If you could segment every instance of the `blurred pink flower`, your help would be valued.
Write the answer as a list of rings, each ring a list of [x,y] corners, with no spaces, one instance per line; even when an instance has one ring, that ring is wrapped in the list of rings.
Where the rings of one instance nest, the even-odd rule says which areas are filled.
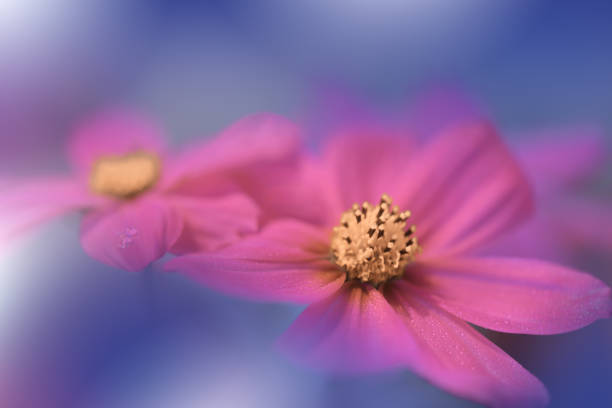
[[[292,184],[282,172],[269,172],[265,184],[272,186],[261,191],[269,197],[259,198],[265,210],[275,212],[263,230],[217,251],[180,256],[169,261],[165,268],[182,272],[203,284],[226,293],[259,300],[305,303],[309,305],[280,339],[280,347],[294,359],[311,366],[340,372],[365,372],[409,367],[436,385],[463,397],[494,406],[542,406],[549,398],[541,382],[467,323],[509,333],[548,334],[572,331],[611,314],[610,289],[595,278],[572,269],[539,260],[505,257],[486,257],[474,255],[481,247],[529,217],[533,200],[525,177],[491,126],[480,123],[445,130],[431,142],[421,146],[395,136],[359,126],[334,135],[324,144],[322,157],[305,157]],[[409,208],[416,231],[406,225]],[[291,218],[273,219],[280,213]]]
[[[0,241],[51,218],[76,210],[85,210],[81,226],[81,245],[91,257],[110,265],[132,271],[140,270],[169,251],[176,253],[213,248],[230,241],[242,234],[256,230],[259,210],[253,201],[238,190],[231,179],[232,173],[258,163],[286,160],[293,154],[297,139],[297,128],[287,120],[271,114],[262,114],[246,117],[224,130],[216,139],[192,147],[179,154],[170,154],[162,141],[159,129],[143,118],[125,111],[109,111],[100,114],[83,123],[76,131],[68,147],[68,154],[74,170],[71,176],[52,176],[31,180],[4,180],[0,185],[2,193],[0,200]]]
[[[575,255],[586,249],[608,253],[612,247],[612,198],[600,197],[592,192],[583,191],[597,179],[608,156],[603,134],[596,128],[583,126],[526,133],[522,134],[514,149],[520,162],[536,192],[537,204],[534,216],[516,230],[495,242],[487,250],[493,252],[513,253],[522,256],[537,256],[556,261],[573,262]]]

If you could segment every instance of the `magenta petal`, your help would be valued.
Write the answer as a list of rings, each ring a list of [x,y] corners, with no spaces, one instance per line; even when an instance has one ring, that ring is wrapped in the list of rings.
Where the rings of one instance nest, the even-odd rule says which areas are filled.
[[[443,251],[447,253],[471,250],[496,237],[521,221],[530,214],[532,207],[532,194],[526,179],[493,128],[485,123],[481,123],[449,130],[419,152],[415,153],[416,157],[401,178],[396,177],[396,182],[402,186],[403,193],[398,195],[396,200],[399,205],[412,211],[414,222],[426,256]]]
[[[339,195],[332,180],[322,167],[309,157],[303,157],[291,166],[280,163],[273,165],[258,165],[249,167],[248,171],[241,172],[236,178],[240,183],[241,189],[256,200],[262,211],[262,223],[266,223],[272,219],[291,218],[319,225],[335,225],[339,220],[340,214],[347,209],[341,204]]]
[[[309,140],[319,143],[324,140],[326,135],[339,129],[349,123],[355,125],[355,127],[363,125],[367,126],[376,123],[380,123],[380,113],[376,111],[375,107],[370,104],[359,95],[340,85],[325,83],[316,87],[313,100],[312,105],[308,110],[308,117],[307,119]]]
[[[485,117],[484,109],[472,98],[467,94],[462,92],[458,89],[446,86],[439,86],[427,90],[419,95],[412,101],[405,114],[405,120],[408,127],[412,130],[421,138],[427,138],[435,135],[442,131],[460,124],[482,119]]]
[[[279,340],[278,345],[291,359],[315,368],[339,372],[372,372],[407,366],[407,355],[414,354],[414,341],[405,330],[401,321],[396,313],[379,291],[372,288],[346,284],[341,290],[325,299],[311,305],[305,309]]]
[[[83,219],[81,230],[81,243],[86,252],[92,257],[102,262],[115,267],[131,271],[138,271],[146,267],[152,262],[162,257],[177,240],[182,230],[182,223],[178,214],[161,199],[154,197],[145,197],[133,202],[128,202],[88,214]]]
[[[103,204],[106,200],[92,195],[78,183],[68,178],[45,178],[21,183],[8,181],[0,197],[0,242],[56,216],[75,210]]]
[[[566,237],[557,232],[559,220],[552,219],[548,211],[541,209],[544,211],[538,211],[535,216],[517,228],[504,235],[481,248],[475,255],[507,256],[525,258],[533,258],[555,262],[568,263],[572,260],[572,251],[565,247],[563,242]]]
[[[543,406],[548,401],[547,392],[539,381],[510,357],[470,326],[425,300],[420,294],[405,283],[398,282],[396,287],[394,283],[384,297],[378,290],[347,284],[341,290],[329,297],[311,305],[303,312],[279,340],[279,347],[293,360],[320,369],[344,372],[367,372],[406,367],[415,371],[437,385],[455,394],[497,407],[532,406]]]
[[[184,227],[180,238],[172,248],[172,253],[184,253],[215,249],[219,247],[230,243],[246,233],[252,233],[256,231],[259,211],[255,203],[248,197],[242,194],[234,194],[218,198],[182,197],[167,197],[170,203],[183,220]]]
[[[95,115],[83,122],[75,131],[68,147],[69,156],[73,164],[79,172],[87,174],[96,160],[104,156],[114,156],[139,151],[161,154],[166,149],[160,131],[153,123],[133,112],[118,110],[109,110]]]
[[[354,128],[348,126],[336,133],[325,147],[324,158],[326,169],[336,191],[335,194],[340,196],[342,211],[346,210],[355,203],[362,203],[363,201],[378,202],[382,194],[389,194],[395,198],[397,179],[400,175],[405,174],[408,161],[415,151],[410,135],[401,135],[391,134],[388,129],[384,129],[360,125]]]
[[[579,197],[564,200],[555,200],[546,211],[550,211],[551,225],[554,221],[555,231],[550,233],[555,234],[556,238],[564,244],[566,251],[570,252],[578,248],[591,247],[608,253],[612,247],[612,202],[601,199]]]
[[[518,158],[539,192],[546,193],[559,188],[566,187],[592,177],[605,162],[606,156],[606,143],[602,131],[596,128],[586,126],[573,128],[535,132],[523,135],[523,140],[517,147]]]
[[[169,165],[163,182],[166,188],[170,188],[174,191],[184,191],[193,179],[199,182],[198,178],[202,176],[215,177],[211,174],[232,170],[236,170],[257,163],[287,159],[296,151],[299,141],[299,130],[295,124],[280,116],[272,114],[256,114],[241,119],[223,131],[214,140],[207,140],[202,144],[193,146],[178,157]],[[180,186],[176,185],[180,181]]]
[[[562,197],[551,198],[546,204],[540,207],[535,217],[528,222],[485,248],[484,254],[513,256],[544,259],[564,263],[571,262],[577,251],[584,248],[596,249],[605,253],[612,248],[612,204],[601,199],[585,197],[573,197],[569,199]]]
[[[437,299],[440,306],[461,318],[477,325],[498,331],[517,333],[542,334],[552,334],[565,332],[577,329],[587,325],[598,319],[608,317],[612,312],[612,301],[609,288],[603,283],[590,275],[547,262],[515,258],[475,258],[469,259],[441,261],[427,267],[424,271],[425,277]]]
[[[171,260],[165,265],[166,269],[180,271],[206,286],[229,294],[258,300],[285,301],[307,303],[324,297],[335,291],[343,284],[345,277],[327,258],[325,241],[329,232],[292,220],[273,222],[258,234],[250,236],[232,245],[215,252],[181,256]]]
[[[548,401],[548,394],[542,383],[518,363],[469,325],[437,307],[416,289],[406,282],[397,282],[397,286],[393,287],[391,297],[392,303],[403,319],[404,326],[413,336],[418,345],[421,362],[417,362],[416,371],[433,383],[461,397],[468,398],[492,407],[535,407],[545,406]]]

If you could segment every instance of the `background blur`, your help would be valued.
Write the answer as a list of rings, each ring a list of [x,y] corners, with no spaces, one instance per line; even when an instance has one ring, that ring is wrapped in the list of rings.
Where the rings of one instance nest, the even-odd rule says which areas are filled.
[[[146,0],[0,0],[0,175],[23,176],[67,169],[62,152],[71,127],[85,114],[108,105],[130,105],[155,116],[175,143],[212,134],[244,114],[269,110],[298,119],[315,99],[313,90],[322,84],[339,84],[389,109],[405,105],[408,99],[431,86],[452,83],[466,89],[480,101],[509,135],[526,130],[581,124],[601,125],[608,136],[612,135],[612,1],[444,0],[178,1]],[[275,353],[271,346],[300,310],[286,305],[254,304],[218,295],[177,276],[154,271],[149,285],[142,276],[109,268],[88,258],[79,247],[76,215],[56,222],[0,251],[0,395],[18,399],[24,408],[307,407],[410,407],[474,406],[455,398],[407,372],[361,377],[341,377],[317,374],[291,364]],[[497,337],[497,343],[540,378],[551,391],[553,407],[612,406],[612,322],[600,321],[580,331],[559,336],[535,337],[505,335]],[[583,253],[573,264],[592,271],[611,285],[610,254]],[[612,176],[609,168],[602,185],[609,187]]]

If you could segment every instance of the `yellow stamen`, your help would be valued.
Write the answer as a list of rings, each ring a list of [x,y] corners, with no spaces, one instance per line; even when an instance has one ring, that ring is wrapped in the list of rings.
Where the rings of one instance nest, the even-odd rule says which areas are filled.
[[[123,155],[102,157],[95,162],[93,166],[90,178],[90,188],[96,193],[125,199],[134,197],[154,186],[159,178],[160,172],[160,160],[156,155],[145,152],[134,152]]]
[[[365,201],[361,207],[356,204],[349,210],[342,214],[339,226],[334,228],[331,243],[331,260],[347,273],[347,280],[358,280],[377,286],[393,278],[402,276],[405,268],[414,258],[419,249],[416,237],[414,237],[415,227],[406,228],[406,220],[411,216],[409,211],[400,212],[397,206],[391,207],[392,199],[387,195],[383,193],[379,205],[373,206]]]

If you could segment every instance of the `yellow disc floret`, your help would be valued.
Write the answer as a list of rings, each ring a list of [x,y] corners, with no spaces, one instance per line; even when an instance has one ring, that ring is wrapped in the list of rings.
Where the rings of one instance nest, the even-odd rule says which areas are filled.
[[[358,280],[365,283],[369,283],[377,287],[388,280],[399,277],[403,274],[405,268],[414,258],[419,249],[416,237],[414,237],[415,227],[406,228],[406,222],[410,215],[409,211],[400,212],[397,206],[392,207],[392,199],[384,193],[378,205],[374,206],[367,202],[363,203],[361,207],[356,204],[349,210],[342,214],[339,226],[334,228],[331,243],[331,260],[347,273],[347,280]]]
[[[99,194],[125,199],[134,197],[154,186],[160,175],[160,160],[156,155],[144,152],[135,152],[117,156],[108,156],[98,159],[94,164],[90,178],[90,186],[93,191]]]

